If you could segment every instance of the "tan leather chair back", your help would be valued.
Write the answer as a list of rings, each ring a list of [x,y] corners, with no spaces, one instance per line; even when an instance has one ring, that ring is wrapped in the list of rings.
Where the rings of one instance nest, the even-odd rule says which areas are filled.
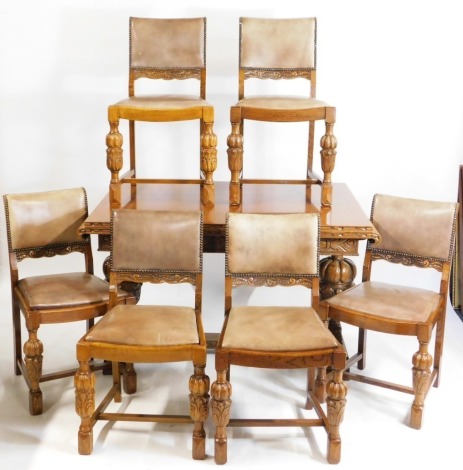
[[[298,18],[282,19],[241,17],[240,22],[240,68],[287,69],[316,69],[316,18]]]
[[[139,18],[131,17],[130,22],[130,67],[140,69],[193,68],[205,68],[206,60],[206,18],[179,18],[169,19],[147,18]]]
[[[69,189],[31,193],[6,195],[4,196],[9,252],[18,251],[29,249],[38,249],[48,246],[54,246],[87,243],[78,230],[87,216],[88,212],[86,192],[84,188]]]
[[[111,262],[111,269],[115,271],[134,270],[164,271],[198,273],[202,271],[202,216],[200,212],[192,211],[160,211],[120,209],[112,213],[111,229],[112,233]],[[152,233],[156,233],[156,241],[152,237]],[[137,240],[136,245],[133,240]]]
[[[229,213],[228,218],[228,228],[226,236],[226,271],[227,275],[254,274],[276,274],[280,276],[303,275],[311,275],[318,276],[319,268],[319,215],[315,213],[285,214],[255,214]]]
[[[373,245],[369,244],[369,249],[373,252],[390,252],[424,258],[432,258],[449,262],[453,254],[455,242],[455,231],[458,207],[456,203],[419,200],[380,194],[376,194],[373,200],[371,215],[371,219],[381,236],[381,241]]]

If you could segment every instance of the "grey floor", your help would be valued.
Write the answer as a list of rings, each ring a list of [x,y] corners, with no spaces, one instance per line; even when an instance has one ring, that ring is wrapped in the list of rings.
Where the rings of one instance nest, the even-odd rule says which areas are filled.
[[[91,456],[79,456],[77,450],[77,434],[79,420],[74,408],[74,391],[72,378],[42,384],[45,411],[42,416],[29,416],[26,386],[22,378],[13,375],[12,342],[8,284],[3,275],[0,291],[2,339],[0,343],[0,461],[3,469],[40,469],[49,467],[69,469],[138,468],[214,468],[212,420],[207,421],[207,457],[205,461],[192,461],[191,456],[191,429],[189,425],[155,425],[148,423],[97,423],[94,432],[94,450]],[[416,431],[407,426],[411,396],[348,381],[347,407],[341,429],[342,441],[342,459],[337,468],[348,469],[438,468],[453,469],[461,468],[463,410],[461,404],[463,385],[463,323],[453,309],[448,306],[443,367],[440,387],[431,389],[427,398],[422,430]],[[309,469],[326,468],[326,435],[321,428],[306,430],[295,428],[235,428],[229,430],[228,468],[274,468]],[[246,370],[236,367],[233,371],[233,413],[242,416],[305,416],[304,403],[305,372],[301,371]],[[116,407],[134,412],[188,412],[188,378],[191,372],[189,364],[138,365],[139,389],[136,395],[124,398]],[[410,383],[410,362],[417,345],[413,339],[370,334],[368,371],[373,375],[380,372],[391,380],[396,376],[406,383]],[[75,342],[83,333],[81,325],[45,326],[40,333],[45,349],[45,369],[75,365]],[[97,388],[99,397],[110,381],[109,377],[97,374]],[[352,350],[355,343],[354,330],[344,326],[345,341]],[[215,377],[214,357],[210,354],[207,371],[212,381]],[[211,328],[217,328],[218,323],[211,322]],[[388,350],[387,360],[381,356]]]

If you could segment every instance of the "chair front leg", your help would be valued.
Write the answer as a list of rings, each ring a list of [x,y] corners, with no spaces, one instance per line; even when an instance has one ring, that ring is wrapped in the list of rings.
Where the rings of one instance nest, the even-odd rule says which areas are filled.
[[[215,454],[214,456],[216,464],[225,464],[227,461],[227,438],[226,427],[230,420],[231,400],[232,389],[231,385],[227,380],[227,373],[226,369],[221,371],[217,371],[217,380],[213,383],[211,388],[212,398],[211,402],[212,418],[216,427],[215,436]]]
[[[82,455],[88,455],[92,453],[93,449],[93,427],[92,416],[95,410],[95,384],[96,376],[91,370],[89,361],[79,361],[79,369],[74,376],[75,394],[75,408],[77,413],[81,418],[81,422],[78,434],[78,452]]]
[[[421,429],[422,417],[424,406],[424,401],[430,385],[432,358],[428,351],[428,342],[419,341],[419,349],[413,356],[412,362],[413,364],[412,372],[413,376],[413,387],[415,394],[414,400],[411,409],[410,426],[415,429]]]
[[[122,200],[121,191],[121,184],[119,174],[123,167],[123,151],[122,149],[123,139],[122,135],[119,131],[119,118],[112,118],[109,120],[110,130],[106,137],[107,153],[107,167],[111,173],[111,178],[109,188],[109,193],[110,209],[116,209],[121,207]]]
[[[201,142],[201,164],[200,162],[201,171],[204,176],[204,182],[202,190],[202,201],[204,205],[214,205],[215,201],[215,196],[213,174],[217,167],[217,137],[213,130],[213,117],[209,117],[210,120],[205,120],[202,127]]]
[[[336,109],[334,108],[327,108],[325,123],[325,133],[321,140],[321,164],[324,175],[323,177],[322,190],[322,205],[326,205],[330,206],[332,202],[332,186],[331,175],[334,169],[337,152],[336,150],[337,144],[337,140],[333,133],[333,126],[334,128]]]
[[[342,370],[333,370],[333,378],[329,382],[327,386],[327,417],[329,425],[328,434],[327,459],[330,464],[335,464],[340,462],[341,454],[341,441],[339,428],[343,419],[345,406],[346,402],[347,388],[342,380],[343,372]]]
[[[243,167],[243,137],[241,127],[241,118],[239,115],[239,109],[232,108],[231,113],[231,133],[227,139],[227,143],[228,147],[227,152],[229,169],[231,173],[229,189],[229,205],[241,205],[241,178]]]
[[[193,459],[198,460],[204,460],[206,455],[205,445],[206,435],[204,427],[204,423],[208,417],[209,403],[209,394],[210,382],[209,378],[205,373],[205,365],[195,365],[194,370],[194,374],[190,377],[189,384],[190,396],[189,394],[190,404],[190,415],[194,422],[192,454]]]
[[[29,337],[24,346],[25,379],[29,387],[29,409],[31,415],[40,415],[43,411],[43,403],[42,392],[39,385],[42,374],[43,354],[43,344],[37,337],[37,329],[28,329]]]

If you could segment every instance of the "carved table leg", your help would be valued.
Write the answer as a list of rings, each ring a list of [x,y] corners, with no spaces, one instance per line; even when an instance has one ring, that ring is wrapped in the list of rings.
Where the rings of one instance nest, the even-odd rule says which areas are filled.
[[[320,260],[320,296],[322,300],[330,297],[353,286],[356,274],[356,267],[353,261],[340,255],[334,255]],[[329,329],[340,343],[344,345],[341,325],[339,321],[329,320]]]

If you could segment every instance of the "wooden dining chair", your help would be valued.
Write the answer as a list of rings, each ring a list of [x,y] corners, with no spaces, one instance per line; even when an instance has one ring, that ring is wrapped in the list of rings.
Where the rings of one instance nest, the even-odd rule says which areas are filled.
[[[93,319],[106,313],[109,300],[109,284],[94,274],[92,251],[90,236],[79,234],[79,227],[88,216],[87,196],[84,188],[73,188],[60,190],[4,195],[11,287],[14,342],[14,368],[16,375],[23,375],[29,389],[29,409],[32,416],[43,413],[43,400],[40,383],[73,375],[77,368],[43,373],[43,359],[44,346],[38,335],[41,325],[73,322],[86,320],[89,326],[93,325]],[[63,255],[70,259],[70,255],[83,257],[83,263],[81,271],[71,272],[61,261]],[[121,289],[115,301],[126,303],[135,302],[136,298]],[[21,330],[21,312],[29,336],[23,346]],[[29,264],[27,270],[19,271],[19,263],[27,260],[33,261],[34,268]],[[48,356],[51,362],[53,356],[61,355],[60,348],[49,349]],[[92,363],[88,366],[100,370],[105,365]],[[53,264],[43,259],[56,257]],[[24,350],[24,359],[22,355],[22,345]]]
[[[113,212],[111,220],[110,285],[110,311],[77,344],[76,352],[80,370],[75,373],[76,410],[81,419],[78,435],[78,449],[80,454],[90,454],[93,450],[93,428],[99,420],[172,423],[193,423],[192,455],[194,459],[205,459],[205,437],[204,422],[208,417],[209,379],[205,372],[207,347],[202,322],[202,243],[203,229],[202,214],[196,211],[190,212],[121,209]],[[126,394],[134,394],[137,388],[137,378],[133,363],[171,363],[191,361],[193,372],[190,378],[185,380],[185,398],[189,386],[189,416],[164,413],[151,414],[122,411],[106,412],[108,405],[121,402],[121,376]],[[146,284],[169,284],[172,302],[168,305],[158,304],[117,305],[115,300],[121,281],[131,281]],[[95,375],[88,366],[93,357],[113,362],[113,383],[99,405],[95,408]],[[190,304],[179,302],[179,289],[181,284],[190,284],[195,288],[190,293]],[[169,385],[180,388],[182,383]]]
[[[412,428],[421,429],[425,398],[431,386],[438,386],[442,359],[445,321],[451,263],[455,242],[455,232],[458,208],[458,203],[421,200],[382,194],[376,194],[373,200],[370,218],[381,236],[380,242],[367,243],[361,283],[321,302],[320,309],[324,316],[359,328],[358,351],[348,359],[347,368],[357,364],[359,371],[366,368],[367,330],[393,335],[414,336],[418,342],[418,349],[411,358],[412,374],[411,386],[387,381],[383,378],[371,377],[361,373],[346,372],[345,378],[414,395],[409,422]],[[418,283],[417,268],[430,269],[440,274],[435,286],[430,288]],[[381,275],[380,262],[397,265],[392,278],[385,281]],[[381,351],[381,359],[385,361],[392,355],[396,356],[401,353],[391,345],[390,351],[386,348]],[[400,284],[397,270],[401,267],[409,271],[409,279]],[[434,334],[434,358],[428,348]]]
[[[340,424],[343,418],[347,390],[342,378],[346,357],[344,349],[327,328],[326,319],[319,316],[319,252],[320,222],[318,213],[284,214],[258,214],[230,213],[227,219],[225,285],[225,319],[215,352],[216,381],[211,386],[211,411],[215,429],[215,462],[220,465],[227,462],[227,426],[268,426],[323,427],[327,433],[327,459],[329,463],[339,463],[341,454]],[[282,369],[307,369],[307,395],[306,408],[316,411],[316,418],[272,418],[232,416],[231,385],[231,365],[249,367],[247,386],[252,387],[258,386],[252,372],[253,368]],[[298,306],[287,302],[282,305],[265,306],[252,303],[245,305],[233,305],[232,300],[237,289],[244,286],[259,288],[280,286],[308,288],[306,306]],[[327,382],[326,370],[329,366],[332,370],[331,380]],[[246,402],[250,397],[240,396],[236,400]]]
[[[228,137],[228,163],[231,174],[230,179],[230,205],[239,205],[241,201],[242,184],[276,183],[293,184],[323,184],[322,204],[331,205],[331,175],[335,165],[337,141],[333,133],[336,111],[335,107],[316,98],[317,42],[317,18],[265,18],[241,17],[239,21],[239,50],[238,101],[230,108],[231,133]],[[306,173],[303,179],[293,180],[275,177],[269,180],[261,177],[251,178],[244,176],[244,144],[244,120],[286,123],[308,122],[308,147]],[[301,79],[309,81],[306,95],[283,94],[279,91],[271,93],[266,85],[261,82],[267,80],[277,81]],[[313,156],[316,121],[325,121],[325,134],[321,139],[321,166],[323,173],[322,179],[313,171]],[[291,149],[291,156],[284,155],[277,156],[284,166],[296,157]],[[248,81],[253,81],[254,90],[262,91],[260,95],[249,94],[245,86]],[[260,165],[268,165],[268,156],[259,154],[256,158],[260,160]]]
[[[107,166],[111,173],[110,192],[110,201],[111,209],[121,207],[121,185],[125,183],[131,184],[132,195],[136,192],[136,183],[201,183],[203,204],[214,204],[214,189],[213,174],[217,166],[217,136],[213,133],[214,117],[214,108],[206,99],[206,18],[143,18],[131,17],[129,23],[129,72],[128,97],[108,106],[108,117],[110,131],[106,138],[107,150]],[[184,178],[143,178],[136,169],[135,134],[135,121],[154,123],[199,120],[199,178],[188,179]],[[136,94],[135,85],[138,80],[155,84],[168,80],[175,84],[187,80],[198,80],[199,86],[197,94],[186,94],[183,87],[175,93],[162,93],[165,89],[159,86],[156,94]],[[122,147],[123,139],[119,129],[120,119],[128,120],[129,127],[130,167],[121,177],[119,173],[123,168]],[[162,132],[158,133],[162,141]]]

